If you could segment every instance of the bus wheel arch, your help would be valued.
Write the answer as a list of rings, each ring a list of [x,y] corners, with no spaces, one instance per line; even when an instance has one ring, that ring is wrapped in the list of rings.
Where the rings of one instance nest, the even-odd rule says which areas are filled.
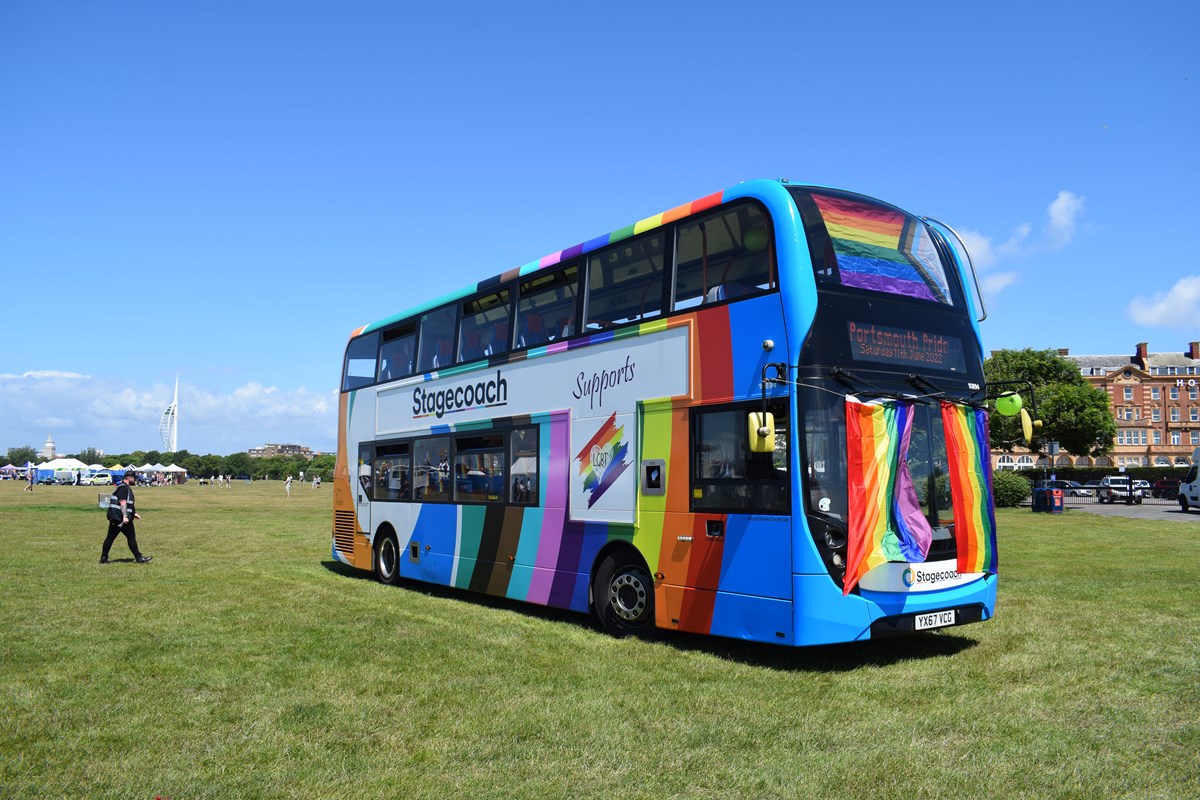
[[[400,554],[397,537],[393,528],[386,523],[377,530],[374,541],[372,565],[376,579],[381,583],[387,585],[396,585],[399,581],[399,574]]]
[[[647,636],[655,630],[655,618],[654,579],[644,559],[636,549],[626,543],[613,543],[598,554],[593,568],[590,589],[591,609],[602,630],[617,638],[629,635]]]

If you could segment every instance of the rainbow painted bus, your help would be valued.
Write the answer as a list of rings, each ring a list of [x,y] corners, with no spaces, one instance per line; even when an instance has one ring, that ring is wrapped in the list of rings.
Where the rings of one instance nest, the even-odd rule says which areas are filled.
[[[865,196],[828,188],[757,179],[696,200],[353,331],[346,350],[340,396],[332,546],[334,560],[373,573],[382,582],[420,581],[596,615],[601,628],[617,635],[669,629],[796,646],[854,641],[991,619],[996,603],[997,567],[979,322],[986,315],[966,248],[952,228]]]

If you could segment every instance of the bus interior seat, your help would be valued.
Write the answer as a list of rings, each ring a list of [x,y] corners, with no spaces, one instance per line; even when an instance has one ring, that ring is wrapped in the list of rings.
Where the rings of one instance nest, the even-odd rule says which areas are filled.
[[[569,317],[560,317],[555,324],[555,329],[560,337],[561,338],[566,338],[573,335],[573,320]]]
[[[519,342],[519,346],[524,347],[530,347],[539,345],[544,343],[549,340],[545,330],[542,314],[527,314],[524,318],[522,331]]]
[[[493,335],[492,339],[485,348],[484,354],[489,356],[495,354],[507,352],[509,348],[508,333],[508,325],[507,321],[500,321],[493,324]]]
[[[434,357],[432,366],[436,369],[445,368],[451,366],[453,362],[451,356],[451,342],[447,339],[439,339],[437,342],[437,348],[435,357]]]
[[[483,357],[484,353],[481,341],[481,333],[477,328],[476,330],[464,331],[461,358],[464,362],[478,359]]]

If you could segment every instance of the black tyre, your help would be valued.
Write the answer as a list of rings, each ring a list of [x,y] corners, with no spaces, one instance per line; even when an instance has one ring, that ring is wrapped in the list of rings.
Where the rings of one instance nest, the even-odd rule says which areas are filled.
[[[374,574],[379,582],[388,585],[396,585],[399,580],[399,550],[395,535],[389,532],[379,538],[374,549]]]
[[[601,561],[593,577],[592,590],[593,610],[602,628],[611,635],[621,637],[631,634],[645,636],[655,631],[654,586],[652,577],[639,557],[630,551],[622,550],[610,554]]]
[[[1189,511],[1189,505],[1187,497],[1182,494],[1178,496],[1178,501],[1183,512],[1186,513]]]

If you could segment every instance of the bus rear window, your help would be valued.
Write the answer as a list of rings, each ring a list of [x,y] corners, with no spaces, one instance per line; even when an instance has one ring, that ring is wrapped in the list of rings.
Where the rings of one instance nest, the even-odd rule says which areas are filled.
[[[377,356],[379,341],[378,333],[376,332],[352,340],[347,348],[342,385],[342,391],[350,391],[374,383],[376,379]]]

